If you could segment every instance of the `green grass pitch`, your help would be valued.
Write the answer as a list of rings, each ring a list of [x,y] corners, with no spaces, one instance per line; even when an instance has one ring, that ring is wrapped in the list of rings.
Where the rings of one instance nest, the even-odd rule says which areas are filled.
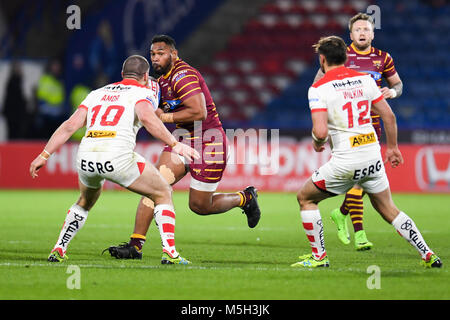
[[[174,201],[177,213],[176,230],[176,243],[178,251],[193,263],[189,266],[160,265],[161,249],[159,236],[154,222],[151,226],[142,261],[124,261],[111,258],[108,253],[101,255],[103,249],[127,240],[132,232],[135,212],[139,196],[127,191],[105,191],[91,212],[85,226],[71,243],[68,252],[69,260],[59,264],[48,263],[46,259],[59,234],[67,210],[78,198],[78,191],[18,191],[2,190],[0,194],[0,300],[29,299],[89,299],[204,300],[237,300],[364,299],[401,299],[446,300],[450,298],[448,264],[450,260],[450,199],[449,195],[405,194],[393,195],[397,206],[413,218],[430,247],[439,255],[444,264],[442,269],[424,269],[420,264],[420,255],[403,239],[373,210],[366,196],[364,221],[368,238],[375,244],[371,251],[357,252],[353,249],[353,240],[347,247],[339,242],[329,212],[342,203],[342,195],[325,201],[320,204],[325,231],[325,242],[330,260],[330,268],[309,270],[289,268],[299,255],[311,251],[303,229],[295,193],[260,193],[259,199],[262,212],[261,221],[255,229],[248,229],[245,217],[238,208],[221,215],[199,216],[189,211],[187,192],[174,192]],[[67,285],[70,275],[70,265],[79,266],[80,289],[72,289]],[[376,265],[379,269],[380,288],[369,289],[367,285],[373,273],[367,270]],[[349,230],[353,233],[349,220]]]

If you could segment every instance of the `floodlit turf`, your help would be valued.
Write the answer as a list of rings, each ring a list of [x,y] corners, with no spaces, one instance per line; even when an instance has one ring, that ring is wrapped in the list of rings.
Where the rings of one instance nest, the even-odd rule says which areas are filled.
[[[311,252],[303,229],[294,193],[260,193],[261,221],[255,229],[248,229],[245,217],[238,208],[221,215],[197,216],[187,208],[188,194],[183,192],[174,192],[174,199],[177,213],[176,228],[176,246],[182,255],[193,262],[190,266],[160,265],[161,249],[156,225],[152,224],[142,261],[124,261],[111,258],[108,253],[101,255],[103,249],[127,240],[133,229],[135,212],[139,197],[127,191],[105,191],[91,212],[85,225],[72,242],[68,250],[69,260],[60,264],[48,263],[46,259],[59,234],[67,210],[77,199],[78,191],[13,191],[1,190],[0,195],[0,299],[190,299],[249,300],[349,299],[449,299],[450,227],[450,197],[446,195],[415,195],[398,194],[393,197],[396,204],[414,219],[431,248],[441,257],[445,267],[438,269],[425,269],[420,266],[420,256],[392,227],[381,219],[365,198],[365,225],[368,238],[375,244],[371,251],[357,252],[353,249],[353,237],[350,245],[345,246],[338,241],[329,212],[341,203],[343,196],[324,201],[320,206],[325,229],[325,240],[330,261],[330,268],[310,270],[289,268],[299,255]],[[380,272],[380,289],[369,289],[367,284],[376,284],[371,277],[370,266],[376,266]],[[73,272],[79,267],[81,289],[71,288]]]

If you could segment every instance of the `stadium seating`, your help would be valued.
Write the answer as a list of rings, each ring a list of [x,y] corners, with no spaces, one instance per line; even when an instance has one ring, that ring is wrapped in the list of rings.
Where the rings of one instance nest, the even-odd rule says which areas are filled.
[[[389,101],[397,115],[399,128],[448,128],[450,124],[450,89],[450,64],[448,57],[450,30],[450,5],[435,8],[420,0],[378,1],[320,0],[273,0],[263,6],[258,15],[249,21],[241,33],[232,37],[225,49],[217,53],[212,64],[200,70],[208,79],[208,83],[225,125],[296,129],[310,127],[310,118],[307,101],[307,93],[319,66],[311,46],[322,35],[338,34],[349,42],[347,27],[348,19],[357,12],[364,12],[369,4],[377,4],[381,9],[381,30],[375,30],[374,46],[390,53],[393,57],[398,71],[404,83],[404,91],[401,98]]]

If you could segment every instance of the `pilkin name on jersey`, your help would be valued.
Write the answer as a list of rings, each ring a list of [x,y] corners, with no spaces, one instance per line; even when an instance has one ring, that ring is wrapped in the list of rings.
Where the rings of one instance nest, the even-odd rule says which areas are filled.
[[[344,91],[341,93],[343,93],[344,99],[353,99],[358,98],[363,96],[363,90],[361,89],[356,89],[352,90]]]

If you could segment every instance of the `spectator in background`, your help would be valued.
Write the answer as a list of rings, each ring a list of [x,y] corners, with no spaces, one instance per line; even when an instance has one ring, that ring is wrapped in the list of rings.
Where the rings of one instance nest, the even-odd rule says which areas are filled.
[[[93,41],[90,52],[89,57],[89,64],[94,74],[105,73],[109,79],[114,79],[117,75],[116,64],[117,57],[116,52],[117,52],[113,37],[110,23],[106,20],[102,20],[99,25],[97,29],[97,37]]]
[[[66,76],[66,84],[68,89],[69,95],[69,100],[68,100],[72,113],[76,111],[81,103],[86,97],[92,89],[89,85],[92,77],[86,67],[85,61],[84,57],[82,53],[77,53],[72,56],[71,61],[71,70],[70,74]],[[85,132],[85,128],[81,128],[72,135],[71,140],[80,142],[83,137]]]
[[[29,119],[29,114],[27,110],[27,102],[23,88],[23,79],[22,68],[19,62],[13,61],[11,64],[10,76],[6,88],[6,94],[4,102],[4,113],[7,123],[8,140],[10,140],[26,138]]]
[[[73,88],[70,93],[69,100],[71,107],[72,112],[75,112],[78,108],[81,103],[87,96],[91,91],[91,88],[90,88],[86,85],[82,83],[77,83]],[[85,133],[85,129],[84,127],[79,129],[72,135],[71,140],[74,141],[81,141]]]
[[[37,102],[36,119],[35,123],[36,127],[36,134],[38,138],[42,138],[50,136],[59,126],[65,118],[66,114],[65,109],[65,87],[64,83],[61,79],[62,70],[60,61],[56,59],[52,59],[48,65],[45,72],[41,77],[38,84],[36,93],[37,97]]]

